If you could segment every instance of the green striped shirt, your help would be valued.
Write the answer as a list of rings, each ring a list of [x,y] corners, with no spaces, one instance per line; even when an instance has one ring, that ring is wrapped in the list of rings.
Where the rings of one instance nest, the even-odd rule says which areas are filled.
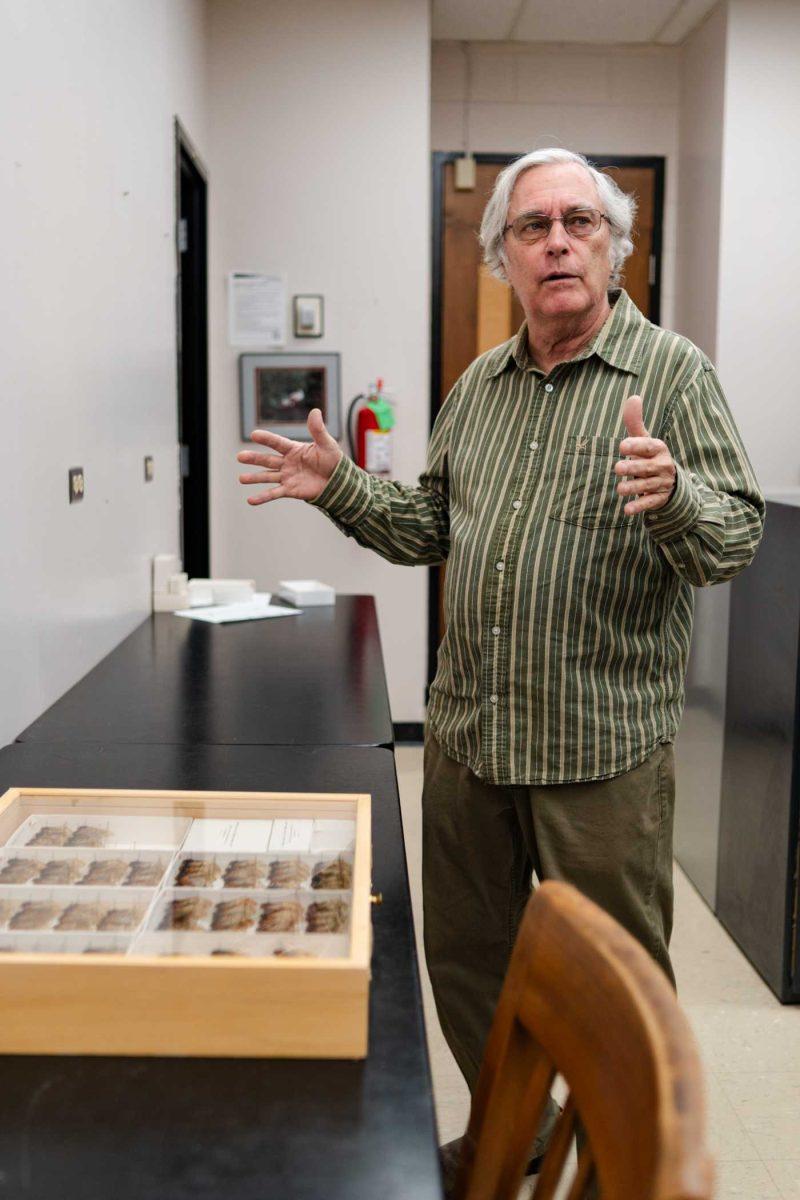
[[[515,338],[479,357],[458,380],[438,414],[419,487],[373,478],[343,457],[316,502],[344,532],[396,564],[432,564],[447,560],[445,599],[446,627],[427,714],[431,731],[447,753],[487,782],[509,785],[556,783],[612,777],[641,763],[660,742],[673,740],[682,712],[693,608],[693,588],[730,579],[751,561],[762,532],[765,505],[712,364],[690,341],[648,322],[624,292],[611,292],[612,313],[595,339],[581,354],[544,374],[529,360],[525,325]],[[625,431],[620,410],[631,393],[643,396],[645,425],[652,436],[664,439],[677,465],[677,485],[667,504],[653,513],[625,516],[613,469]]]

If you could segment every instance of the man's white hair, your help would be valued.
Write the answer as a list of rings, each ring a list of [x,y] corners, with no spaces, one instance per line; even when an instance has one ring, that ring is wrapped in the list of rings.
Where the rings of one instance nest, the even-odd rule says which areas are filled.
[[[504,242],[504,231],[507,223],[509,203],[516,183],[526,171],[545,164],[560,163],[576,163],[584,168],[596,185],[602,209],[608,219],[611,234],[610,249],[611,283],[618,283],[624,263],[633,250],[632,231],[637,209],[636,199],[631,195],[626,194],[610,176],[598,170],[583,155],[561,148],[548,148],[531,152],[514,161],[499,174],[483,215],[480,232],[480,243],[483,249],[485,262],[492,274],[501,279],[506,280]]]

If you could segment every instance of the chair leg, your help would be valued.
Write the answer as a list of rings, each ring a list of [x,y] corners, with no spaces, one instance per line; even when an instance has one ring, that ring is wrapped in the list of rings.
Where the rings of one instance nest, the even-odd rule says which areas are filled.
[[[537,1183],[536,1194],[538,1200],[551,1200],[556,1194],[575,1133],[576,1115],[574,1100],[570,1094],[557,1122],[544,1157]]]
[[[595,1193],[594,1182],[594,1164],[588,1143],[578,1158],[578,1168],[566,1200],[588,1200]]]

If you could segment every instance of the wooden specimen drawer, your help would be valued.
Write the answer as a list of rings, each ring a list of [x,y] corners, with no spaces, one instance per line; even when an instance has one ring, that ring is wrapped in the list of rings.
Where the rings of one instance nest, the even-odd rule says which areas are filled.
[[[98,1054],[239,1057],[365,1057],[367,1049],[370,954],[370,796],[357,794],[195,792],[18,788],[0,797],[0,1053],[18,1054]]]

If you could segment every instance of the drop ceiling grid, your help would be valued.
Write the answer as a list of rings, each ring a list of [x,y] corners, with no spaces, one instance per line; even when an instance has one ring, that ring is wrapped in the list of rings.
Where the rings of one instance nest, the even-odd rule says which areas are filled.
[[[490,5],[483,0],[433,0],[432,37],[436,40],[586,43],[598,45],[628,44],[678,43],[699,25],[717,0],[638,0],[633,4],[628,0],[549,0],[496,0]]]

